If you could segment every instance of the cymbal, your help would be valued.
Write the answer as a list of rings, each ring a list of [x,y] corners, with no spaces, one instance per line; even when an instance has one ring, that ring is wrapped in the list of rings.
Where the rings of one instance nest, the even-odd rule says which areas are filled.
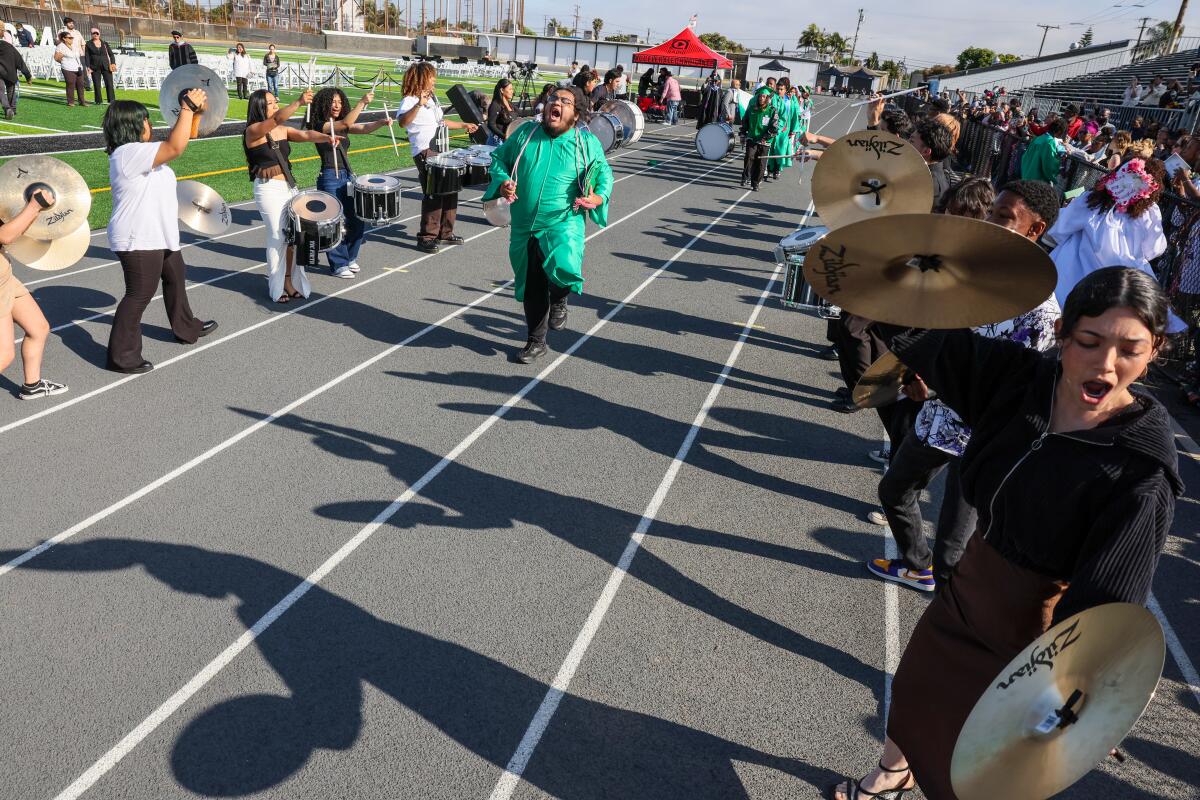
[[[506,139],[511,137],[526,123],[536,121],[531,117],[517,117],[510,123],[506,129]]]
[[[40,155],[17,156],[0,166],[0,219],[11,220],[24,209],[33,190],[39,188],[54,196],[52,207],[40,211],[24,235],[37,240],[51,240],[69,235],[80,227],[87,227],[87,219],[92,203],[92,195],[83,177],[71,166],[56,158]]]
[[[224,81],[210,68],[195,64],[189,64],[177,68],[171,71],[163,82],[160,89],[159,100],[160,113],[168,126],[173,126],[178,118],[180,107],[179,96],[182,91],[195,88],[202,89],[207,95],[206,103],[200,114],[196,136],[206,136],[212,134],[223,123],[228,112],[229,96]]]
[[[853,402],[860,408],[875,408],[894,403],[900,396],[902,385],[912,371],[897,358],[892,352],[888,351],[874,362],[862,375],[855,386],[852,393]]]
[[[187,228],[199,234],[213,236],[224,233],[231,225],[231,214],[225,201],[217,192],[205,184],[192,180],[177,183],[177,195],[179,203],[179,219]]]
[[[933,204],[933,183],[928,166],[917,150],[904,140],[886,132],[865,130],[848,134],[835,141],[825,149],[816,165],[812,179],[812,200],[823,224],[835,228],[862,220],[898,213],[929,213]]]
[[[6,253],[29,268],[42,271],[53,271],[65,269],[77,263],[86,253],[91,243],[91,232],[88,226],[79,226],[66,236],[51,241],[37,240],[24,235],[5,247]]]
[[[804,265],[805,278],[819,296],[866,319],[904,326],[946,329],[970,327],[1006,321],[1043,303],[1055,289],[1058,274],[1049,256],[1034,242],[1001,226],[975,219],[937,214],[896,214],[854,223],[833,230],[808,251]]]
[[[951,765],[952,786],[960,800],[1043,800],[1069,787],[1107,757],[1135,724],[1151,700],[1163,668],[1165,648],[1163,631],[1154,616],[1140,605],[1115,603],[1091,608],[1056,625],[1023,650],[1002,671],[979,699],[959,734]]]

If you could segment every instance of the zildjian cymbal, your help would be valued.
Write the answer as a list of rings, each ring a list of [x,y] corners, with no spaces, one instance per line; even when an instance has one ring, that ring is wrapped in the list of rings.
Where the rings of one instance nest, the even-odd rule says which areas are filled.
[[[897,214],[854,223],[831,231],[807,252],[803,275],[815,292],[830,302],[866,319],[904,326],[944,329],[971,327],[1008,320],[1041,304],[1054,290],[1058,276],[1049,255],[1034,242],[1001,226],[971,218],[929,214]]]
[[[904,383],[913,372],[889,351],[876,360],[863,374],[855,386],[852,395],[853,401],[859,408],[874,408],[884,406],[897,401]]]
[[[1059,623],[1026,647],[1000,673],[977,702],[959,734],[951,765],[952,785],[959,800],[1043,800],[1066,789],[1107,757],[1135,724],[1151,700],[1163,668],[1165,652],[1164,634],[1153,614],[1137,604],[1115,603],[1094,607]]]
[[[168,126],[174,126],[180,111],[180,93],[190,89],[202,89],[206,94],[205,105],[197,116],[199,120],[198,126],[194,126],[193,137],[210,135],[223,123],[228,112],[229,96],[224,81],[210,68],[190,63],[172,70],[162,84],[159,97],[160,113]]]
[[[887,132],[863,130],[841,137],[826,148],[816,166],[812,179],[812,200],[823,224],[833,228],[880,216],[902,213],[929,213],[933,204],[933,184],[929,169],[919,152],[907,142]]]
[[[506,139],[511,137],[526,123],[536,121],[531,117],[517,117],[506,127]]]
[[[24,235],[5,247],[5,252],[19,262],[32,269],[44,271],[54,271],[64,269],[77,263],[86,253],[91,242],[91,232],[88,226],[82,225],[66,236],[51,241],[37,240]]]
[[[215,236],[224,233],[231,225],[231,214],[225,201],[215,190],[198,181],[188,180],[177,183],[177,196],[179,204],[179,219],[187,228],[201,235]]]
[[[53,199],[51,206],[40,211],[24,235],[32,239],[46,241],[68,236],[80,227],[86,227],[92,201],[92,196],[84,179],[76,170],[61,160],[48,156],[31,155],[15,157],[0,166],[0,219],[10,221],[25,208],[33,191],[40,188]]]

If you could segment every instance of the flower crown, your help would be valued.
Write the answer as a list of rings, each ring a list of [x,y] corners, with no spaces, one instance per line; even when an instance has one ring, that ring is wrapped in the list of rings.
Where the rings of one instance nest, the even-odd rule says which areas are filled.
[[[1149,197],[1160,188],[1158,182],[1145,171],[1145,163],[1142,159],[1136,158],[1127,162],[1114,172],[1100,179],[1095,185],[1094,190],[1102,190],[1109,194],[1115,202],[1116,211],[1123,212],[1139,201]]]

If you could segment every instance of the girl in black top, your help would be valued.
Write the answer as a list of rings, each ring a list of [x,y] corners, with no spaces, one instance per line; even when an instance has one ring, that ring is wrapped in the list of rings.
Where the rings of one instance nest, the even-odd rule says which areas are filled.
[[[512,82],[506,78],[502,78],[497,83],[493,93],[492,100],[487,110],[488,145],[498,146],[504,141],[508,127],[514,118],[514,112],[511,101],[515,91]]]
[[[325,253],[333,276],[350,279],[358,272],[357,256],[366,232],[365,223],[354,214],[351,192],[354,175],[348,159],[348,135],[353,134],[367,134],[395,123],[390,116],[367,123],[357,123],[358,116],[373,102],[373,92],[368,91],[352,108],[342,89],[330,87],[320,90],[314,98],[308,125],[318,132],[330,134],[330,120],[333,120],[333,131],[338,137],[336,164],[335,168],[334,149],[327,139],[317,139],[316,148],[321,160],[321,167],[316,183],[317,189],[337,196],[343,207],[345,219],[345,234],[338,246]]]
[[[281,108],[274,94],[266,90],[256,90],[249,97],[247,125],[243,135],[243,144],[251,179],[254,183],[253,194],[266,229],[266,256],[269,297],[279,303],[287,303],[290,299],[309,296],[311,288],[302,266],[293,267],[293,247],[283,239],[283,226],[287,204],[296,192],[296,183],[292,175],[290,161],[290,142],[315,142],[329,139],[327,134],[290,127],[285,123],[301,106],[312,101],[312,91],[307,89],[297,100]]]
[[[1112,267],[1091,272],[1069,293],[1058,325],[1059,351],[1037,352],[1010,340],[988,339],[969,331],[911,331],[891,338],[891,350],[972,427],[972,436],[961,462],[962,497],[979,511],[978,528],[956,570],[917,624],[895,675],[887,738],[879,767],[860,781],[844,781],[832,793],[836,800],[876,796],[897,799],[918,783],[929,800],[954,798],[949,765],[959,731],[985,688],[1016,654],[1053,624],[1083,610],[1109,602],[1144,603],[1173,517],[1175,498],[1183,492],[1169,415],[1154,397],[1134,387],[1164,344],[1167,302],[1154,278],[1133,268]]]

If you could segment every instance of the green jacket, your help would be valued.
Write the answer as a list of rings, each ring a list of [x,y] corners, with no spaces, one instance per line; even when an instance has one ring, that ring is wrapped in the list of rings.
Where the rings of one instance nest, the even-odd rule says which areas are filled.
[[[1057,140],[1049,133],[1044,133],[1030,142],[1022,158],[1021,165],[1021,179],[1055,183],[1059,174],[1062,148]]]

